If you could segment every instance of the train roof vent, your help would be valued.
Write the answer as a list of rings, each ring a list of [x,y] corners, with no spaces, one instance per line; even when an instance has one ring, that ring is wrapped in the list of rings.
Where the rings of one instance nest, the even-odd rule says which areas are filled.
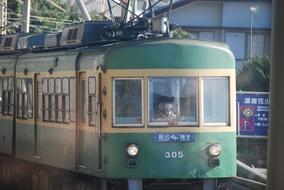
[[[17,46],[18,49],[38,49],[43,48],[44,42],[44,38],[45,34],[41,33],[39,34],[34,34],[22,37],[19,38]]]
[[[52,48],[59,47],[60,45],[60,40],[62,33],[63,32],[56,32],[58,33],[54,33],[46,34],[45,38],[44,47],[47,48]]]
[[[105,38],[102,37],[105,35],[106,29],[108,26],[112,25],[112,23],[108,21],[86,21],[88,22],[81,23],[64,29],[62,33],[61,40],[60,42],[61,46],[69,46],[84,45],[93,44],[101,41]]]
[[[16,47],[17,43],[19,37],[25,35],[24,33],[19,33],[17,34],[12,34],[3,36],[1,41],[0,50],[2,52],[9,52],[16,51]]]

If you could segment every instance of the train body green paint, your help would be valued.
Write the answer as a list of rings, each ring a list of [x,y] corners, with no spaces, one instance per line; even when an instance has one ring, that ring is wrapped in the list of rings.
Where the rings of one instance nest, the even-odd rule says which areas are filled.
[[[232,177],[236,175],[236,149],[235,145],[229,142],[234,142],[235,134],[233,133],[194,133],[195,137],[195,142],[154,142],[154,134],[149,133],[137,134],[105,134],[105,141],[104,153],[105,159],[105,176],[113,178],[172,178],[176,179],[185,178],[213,178]],[[210,142],[218,142],[222,147],[222,153],[220,157],[220,166],[216,167],[209,167],[208,164],[210,158],[207,153],[207,147]],[[126,154],[125,149],[129,143],[135,143],[139,147],[139,151],[138,155],[132,158]],[[137,160],[137,165],[133,166],[127,166],[127,161],[131,159]]]
[[[236,175],[236,162],[235,105],[235,64],[233,55],[225,45],[205,41],[189,40],[165,39],[128,42],[90,48],[81,48],[63,51],[39,52],[18,55],[0,56],[1,99],[3,97],[4,79],[11,76],[15,81],[11,95],[15,97],[15,104],[10,100],[12,110],[15,105],[15,116],[4,113],[2,108],[0,115],[0,153],[11,154],[14,140],[16,158],[105,178],[127,178],[144,179],[150,178],[165,179],[228,178]],[[215,125],[207,125],[203,119],[198,118],[194,124],[187,124],[183,126],[154,126],[149,123],[150,111],[149,104],[149,77],[195,77],[197,81],[197,100],[201,102],[204,85],[202,79],[208,77],[228,77],[228,122]],[[139,78],[143,83],[143,126],[114,126],[114,91],[113,82],[114,78]],[[191,142],[156,142],[154,136],[159,133],[163,134],[178,133],[192,133],[196,139]],[[210,166],[210,157],[207,152],[208,145],[218,143],[222,148],[218,164]],[[21,96],[16,82],[29,77],[32,81],[31,109],[22,101],[31,101],[26,97],[28,85],[22,89]],[[64,85],[64,78],[68,79],[68,92],[62,87],[60,92],[56,94],[56,88],[51,92],[44,91],[57,83],[55,79],[60,79],[62,86]],[[133,143],[137,145],[139,152],[137,156],[131,158],[126,152],[126,146]],[[32,117],[22,118],[18,116],[23,105],[26,112],[32,113]],[[95,78],[94,96],[88,92],[91,77]],[[204,102],[196,105],[197,116],[203,115]],[[52,107],[53,103],[64,102],[63,106],[69,105],[68,109],[61,107]],[[64,112],[68,112],[68,121],[63,121],[66,116]],[[91,117],[95,119],[95,125],[91,124]],[[15,130],[13,134],[13,119],[15,119]],[[45,87],[45,80],[54,82],[47,82]],[[94,110],[89,109],[94,105]]]
[[[180,40],[167,40],[157,41],[146,43],[140,43],[128,44],[117,47],[112,48],[106,52],[105,60],[107,69],[227,69],[234,69],[235,65],[233,56],[225,46],[221,46],[221,44],[216,44],[208,42],[202,42],[195,40]]]

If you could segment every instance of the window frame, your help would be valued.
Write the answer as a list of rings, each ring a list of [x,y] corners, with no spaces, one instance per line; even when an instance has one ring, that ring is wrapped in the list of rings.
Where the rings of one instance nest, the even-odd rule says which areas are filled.
[[[144,119],[145,121],[145,116],[144,112],[145,108],[144,107],[144,78],[142,77],[113,77],[112,80],[112,116],[112,127],[117,128],[135,128],[144,127],[145,124]],[[115,113],[116,109],[115,104],[115,94],[116,96],[115,87],[115,81],[117,81],[118,80],[140,80],[141,88],[141,123],[139,124],[117,124],[115,123],[116,119]]]
[[[14,113],[14,108],[15,104],[14,99],[14,77],[12,76],[8,76],[6,77],[2,77],[2,111],[2,115],[8,116],[12,116]],[[6,88],[4,88],[4,80],[6,83]],[[12,89],[11,86],[8,84],[10,84],[10,80],[11,78]]]
[[[43,122],[50,122],[49,119],[49,86],[48,88],[49,83],[48,79],[50,78],[42,78],[41,81],[42,91],[41,95],[42,93],[42,103],[41,107],[42,115],[41,113],[42,118],[41,118]],[[44,88],[44,84],[46,85]],[[46,82],[46,83],[44,82],[45,80]],[[47,99],[47,103],[46,101]]]
[[[70,80],[75,77],[50,77],[48,78],[43,78],[39,81],[41,81],[41,93],[42,99],[41,108],[41,116],[40,120],[44,122],[63,124],[68,124],[71,122],[75,122],[76,119],[72,120],[70,116],[71,116],[70,103],[71,105],[70,94]],[[60,93],[56,91],[57,83],[57,81],[60,81]],[[64,91],[64,80],[67,80],[67,92]],[[53,80],[53,91],[50,91],[50,84],[49,86],[51,80]],[[57,105],[60,101],[59,100],[58,102],[59,98],[61,98],[61,106],[60,110]],[[43,84],[46,79],[46,92],[44,92],[44,88]],[[51,106],[53,97],[54,97],[54,101],[55,105],[53,108],[52,104]],[[52,119],[52,112],[54,112],[54,119]],[[58,116],[61,112],[61,117],[59,120]],[[68,97],[68,100],[66,100],[66,97]],[[66,103],[66,102],[68,102],[68,107]],[[45,114],[47,114],[47,118],[46,116]],[[64,116],[68,115],[68,117]],[[47,104],[46,102],[47,99]]]
[[[55,108],[54,106],[55,114],[55,120],[54,122],[58,123],[62,123],[63,121],[63,111],[62,107],[63,103],[63,98],[62,94],[63,96],[62,90],[63,92],[63,85],[62,87],[63,81],[62,83],[62,78],[58,77],[55,77],[54,80],[54,88],[55,104]],[[58,84],[57,81],[59,80],[60,82],[60,92],[57,92],[57,88]],[[61,105],[59,103],[60,101],[59,100],[61,97]],[[61,112],[61,118],[60,120],[59,116]],[[61,106],[61,108],[59,107]]]
[[[48,96],[48,122],[55,123],[57,123],[56,118],[56,108],[55,103],[56,105],[55,90],[55,78],[51,77],[49,78],[48,79],[48,92],[47,90]],[[53,88],[50,87],[52,83],[53,83]],[[54,99],[54,106],[52,105],[53,101]],[[54,113],[54,117],[53,119],[53,115]],[[53,81],[53,82],[50,81],[54,80]]]
[[[76,108],[76,79],[75,77],[66,77],[68,78],[69,86],[69,122],[73,123],[76,122],[76,110],[77,112]],[[72,96],[72,100],[74,99],[75,101],[70,101]],[[71,117],[72,116],[74,117]]]
[[[148,108],[147,113],[148,111],[148,126],[151,127],[162,127],[164,126],[169,127],[172,125],[174,125],[176,127],[199,127],[200,120],[199,109],[200,104],[199,95],[199,80],[200,80],[198,76],[152,76],[147,78],[147,82],[148,84],[147,88],[148,92],[147,97],[148,95],[148,102],[147,104]],[[150,121],[151,114],[150,109],[150,78],[190,78],[195,79],[196,95],[196,122],[188,122],[174,121],[173,123],[169,122],[161,121]]]
[[[34,83],[32,78],[25,78],[19,77],[21,78],[15,78],[16,82],[15,92],[16,94],[16,103],[17,101],[16,108],[16,118],[24,120],[33,119],[34,113],[33,100],[34,102],[33,92],[34,88],[33,87]],[[23,83],[25,83],[26,90],[24,93],[23,88]],[[31,89],[29,89],[29,80],[31,83]],[[19,101],[21,98],[21,106],[19,106]],[[18,89],[18,83],[20,86]],[[31,111],[31,114],[29,114],[29,111]],[[19,114],[20,112],[21,109],[21,114]],[[30,100],[28,99],[31,98]]]
[[[62,92],[61,90],[62,98],[62,123],[67,124],[71,122],[70,113],[70,102],[71,104],[70,99],[70,78],[72,77],[63,77],[61,78]],[[67,80],[68,88],[67,87],[68,92],[66,94],[64,91],[64,80]],[[64,101],[66,101],[66,97],[68,97],[68,108],[66,105]],[[68,118],[66,122],[66,117],[64,116],[68,115]],[[64,110],[63,108],[64,106]]]
[[[96,95],[97,91],[96,86],[97,88],[97,80],[95,76],[89,76],[88,79],[88,101],[87,99],[88,103],[87,109],[88,121],[88,126],[91,127],[96,127],[96,117],[97,119],[96,114],[97,108],[96,103],[97,99]],[[95,84],[94,89],[94,93],[90,93],[90,79],[94,79]],[[90,111],[90,107],[92,107],[92,101],[93,103],[92,99],[94,98],[95,105],[94,106],[94,111],[93,109],[91,113]],[[91,119],[92,115],[94,117],[92,121]]]
[[[219,126],[230,127],[231,125],[231,118],[230,114],[231,108],[230,102],[231,98],[230,87],[230,76],[202,76],[201,79],[201,89],[202,93],[201,102],[200,101],[201,105],[202,114],[201,112],[202,120],[201,118],[202,124],[203,126],[208,127],[221,127]],[[205,122],[205,111],[204,107],[205,103],[204,98],[205,98],[204,87],[204,79],[208,78],[213,79],[218,79],[222,78],[226,79],[227,87],[227,101],[226,122],[215,122],[217,123],[209,122]]]

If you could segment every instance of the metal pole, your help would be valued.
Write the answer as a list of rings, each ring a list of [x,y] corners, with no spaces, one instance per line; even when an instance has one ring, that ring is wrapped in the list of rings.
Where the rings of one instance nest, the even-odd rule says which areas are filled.
[[[134,19],[137,14],[137,0],[134,0],[133,3],[133,11],[134,15],[133,13],[133,17]]]
[[[251,39],[250,40],[250,63],[252,61],[252,57],[253,47],[252,48],[253,44],[253,35],[252,34],[253,30],[252,32],[253,22],[253,14],[251,10],[250,14],[251,20],[250,35]]]
[[[284,43],[284,26],[283,22],[284,14],[284,0],[272,0],[272,15],[272,54],[271,75],[270,90],[271,88],[270,101],[270,122],[268,144],[268,173],[267,190],[283,190],[284,188],[283,178],[284,174],[284,153],[283,149],[284,139],[284,121],[283,117],[284,107],[284,88],[283,84],[284,78],[284,55],[283,51]]]
[[[23,1],[24,3],[23,9],[24,8],[23,12],[22,23],[21,32],[29,33],[30,19],[30,7],[31,3],[30,0],[25,0]]]
[[[6,34],[6,30],[5,26],[7,25],[7,0],[0,0],[0,33],[1,35],[5,35]]]
[[[253,16],[256,11],[256,8],[252,6],[251,8],[250,6],[250,16],[251,20],[250,27],[250,38],[251,36],[250,43],[250,62],[252,61],[253,53]]]
[[[91,18],[89,14],[83,1],[84,0],[76,0],[76,1],[83,16],[84,20],[91,20]]]

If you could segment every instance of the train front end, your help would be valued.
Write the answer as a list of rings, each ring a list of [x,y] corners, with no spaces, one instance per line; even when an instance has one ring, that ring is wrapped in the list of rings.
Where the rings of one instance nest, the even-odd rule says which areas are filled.
[[[175,180],[180,179],[216,183],[217,179],[227,179],[236,175],[235,92],[235,63],[233,55],[226,46],[209,42],[193,40],[182,40],[168,39],[124,44],[109,50],[105,56],[106,72],[101,80],[105,91],[103,98],[103,120],[102,163],[103,175],[108,178],[131,179],[139,180],[156,179],[162,180],[169,179]]]

